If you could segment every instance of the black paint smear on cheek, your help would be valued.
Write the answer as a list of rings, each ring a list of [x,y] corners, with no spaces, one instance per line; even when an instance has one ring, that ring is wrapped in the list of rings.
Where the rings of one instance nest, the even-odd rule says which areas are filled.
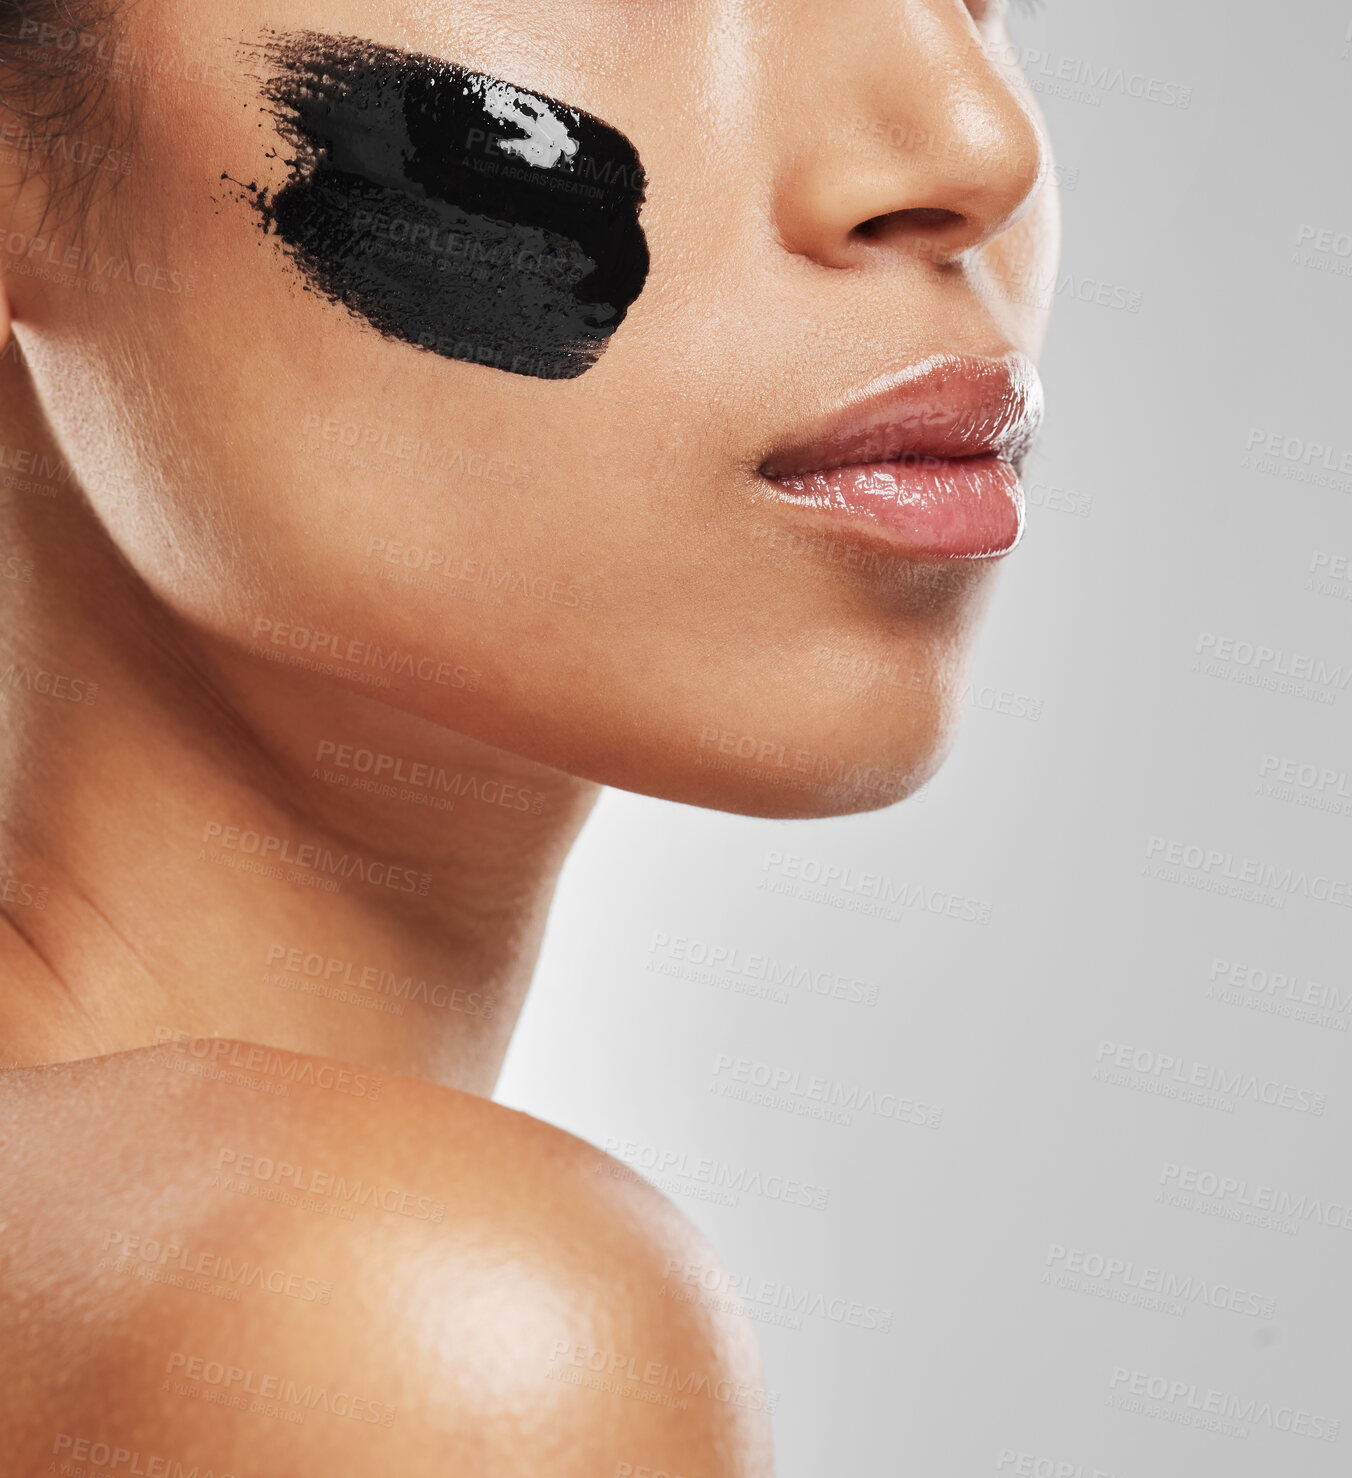
[[[266,42],[261,53],[276,68],[263,93],[286,144],[295,150],[287,183],[273,193],[253,192],[265,231],[279,237],[313,289],[362,317],[383,334],[452,358],[546,379],[573,379],[594,365],[645,283],[650,257],[638,219],[647,183],[637,153],[622,134],[590,115],[528,90],[445,62],[360,41],[307,33]]]

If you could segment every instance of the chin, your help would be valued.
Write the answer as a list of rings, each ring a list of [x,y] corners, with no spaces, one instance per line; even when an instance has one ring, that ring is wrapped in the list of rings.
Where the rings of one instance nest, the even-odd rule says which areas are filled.
[[[915,700],[906,708],[886,712],[884,724],[873,711],[842,713],[838,725],[808,727],[789,737],[768,738],[707,723],[699,729],[693,762],[663,776],[659,785],[641,787],[662,798],[749,817],[806,820],[866,813],[896,806],[920,789],[938,771],[953,746],[959,723],[959,704],[946,700],[935,704]]]

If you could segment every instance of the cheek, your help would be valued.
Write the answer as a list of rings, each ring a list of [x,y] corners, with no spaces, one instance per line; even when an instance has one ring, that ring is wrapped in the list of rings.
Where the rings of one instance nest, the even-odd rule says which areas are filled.
[[[311,289],[392,339],[452,359],[548,380],[576,378],[594,365],[645,283],[650,259],[639,218],[646,183],[638,155],[621,133],[579,109],[509,83],[434,59],[346,38],[302,34],[265,43],[259,60],[272,71],[263,88],[264,109],[281,137],[288,174],[280,186],[243,186],[263,233],[279,245]]]
[[[1042,186],[1027,213],[983,251],[982,259],[1006,305],[1004,313],[1013,342],[1035,358],[1044,342],[1056,294],[1060,245],[1060,203],[1057,189],[1049,178]]]

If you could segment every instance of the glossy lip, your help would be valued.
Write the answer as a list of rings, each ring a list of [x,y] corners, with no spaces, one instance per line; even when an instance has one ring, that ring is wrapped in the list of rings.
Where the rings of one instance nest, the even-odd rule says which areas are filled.
[[[911,557],[987,558],[1010,551],[1019,540],[1023,526],[1023,501],[1017,473],[1043,419],[1043,393],[1037,371],[1026,355],[1015,352],[996,358],[939,354],[872,385],[806,434],[772,450],[757,470],[774,499],[870,527],[889,544]]]

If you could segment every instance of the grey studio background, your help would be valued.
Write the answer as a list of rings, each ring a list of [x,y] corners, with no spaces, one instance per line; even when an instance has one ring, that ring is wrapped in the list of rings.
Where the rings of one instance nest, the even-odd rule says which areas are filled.
[[[498,1095],[644,1167],[666,1156],[661,1183],[748,1289],[775,1405],[779,1470],[784,1477],[1027,1474],[1048,1478],[1344,1475],[1352,1464],[1347,1347],[1352,1221],[1352,969],[1352,417],[1348,413],[1352,336],[1352,6],[1309,0],[1285,7],[1139,0],[1113,8],[1052,0],[1012,23],[1056,145],[1065,239],[1045,366],[1050,422],[1028,475],[1030,533],[1005,570],[973,673],[964,733],[948,766],[917,801],[868,817],[812,823],[757,822],[608,793],[568,866],[537,980]],[[922,1124],[856,1111],[848,1124],[745,1100],[737,1074],[812,1077],[925,1105]],[[757,996],[752,956],[771,956],[801,983]],[[796,1204],[763,1189],[780,1175],[828,1192],[824,1206]],[[762,1189],[710,1198],[702,1157]],[[914,899],[858,913],[861,885]]]

